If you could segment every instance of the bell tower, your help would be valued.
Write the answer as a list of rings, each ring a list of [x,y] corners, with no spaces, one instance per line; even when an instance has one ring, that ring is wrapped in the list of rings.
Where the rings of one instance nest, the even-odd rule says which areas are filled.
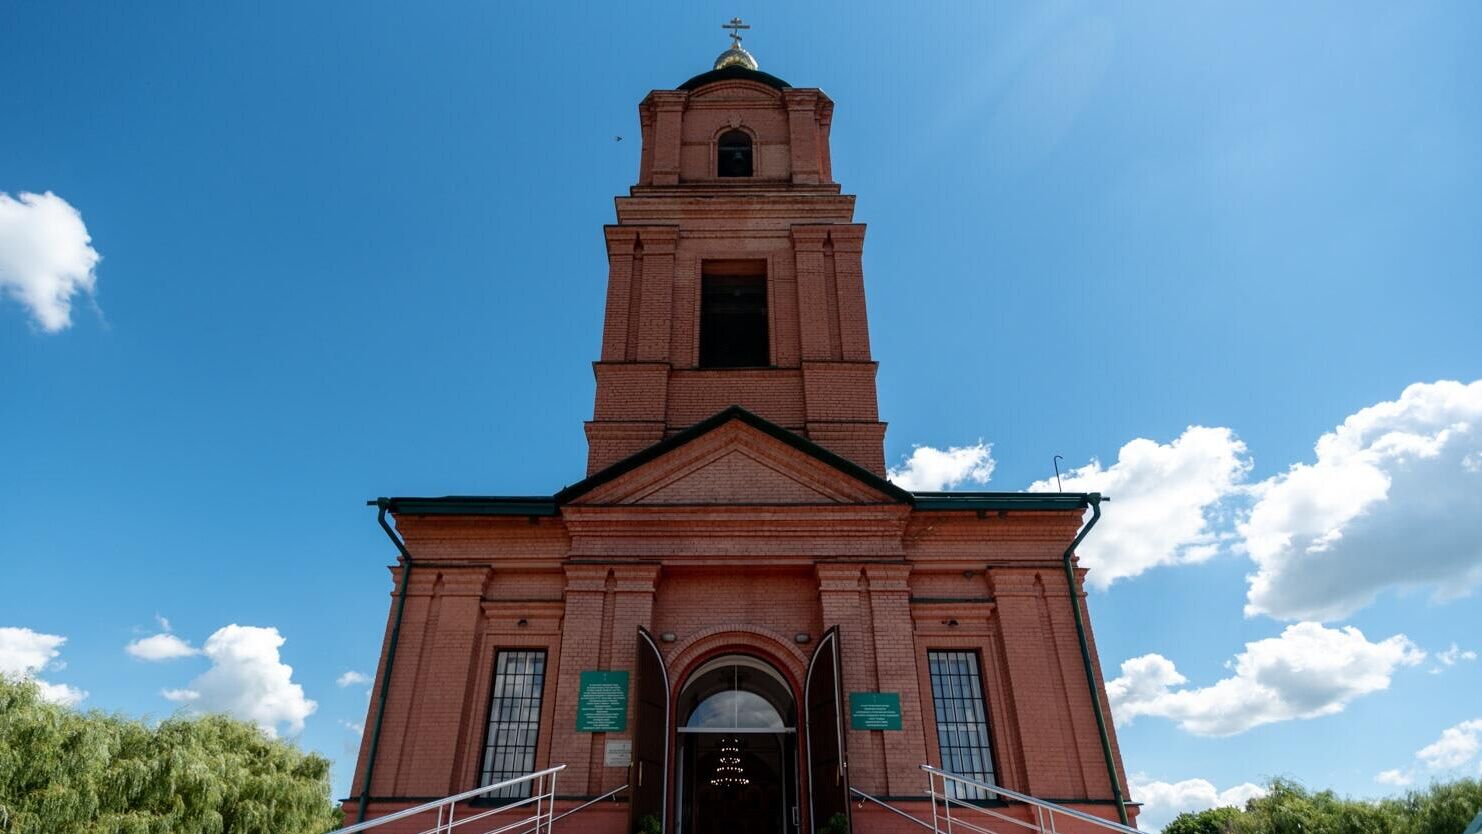
[[[731,21],[733,43],[707,71],[670,90],[654,90],[639,105],[642,145],[637,184],[616,200],[617,223],[604,228],[610,269],[593,419],[586,424],[589,475],[736,404],[882,476],[884,424],[879,420],[875,382],[877,366],[870,353],[861,262],[865,226],[853,221],[854,196],[842,194],[831,173],[829,137],[833,103],[819,88],[797,88],[759,69],[756,60],[740,44],[740,20]]]

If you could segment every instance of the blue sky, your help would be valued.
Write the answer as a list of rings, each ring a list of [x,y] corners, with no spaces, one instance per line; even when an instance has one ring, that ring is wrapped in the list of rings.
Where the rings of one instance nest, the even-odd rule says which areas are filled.
[[[1120,577],[1091,600],[1106,677],[1136,657],[1120,731],[1127,768],[1181,803],[1203,778],[1219,792],[1278,773],[1361,796],[1395,792],[1394,780],[1477,773],[1477,757],[1443,768],[1479,737],[1482,630],[1473,584],[1482,572],[1482,438],[1482,327],[1482,105],[1476,4],[848,4],[639,5],[621,10],[489,3],[156,4],[146,13],[120,5],[55,3],[0,6],[0,280],[0,515],[6,576],[0,626],[50,636],[39,678],[87,691],[86,706],[167,716],[190,689],[203,704],[287,665],[315,712],[277,728],[336,759],[336,789],[344,793],[366,687],[335,685],[345,671],[372,672],[386,613],[390,551],[363,500],[381,494],[548,493],[582,476],[606,272],[600,228],[637,172],[637,101],[703,70],[727,42],[717,24],[739,13],[755,26],[746,42],[765,70],[834,98],[833,169],[869,227],[864,265],[889,461],[903,468],[918,445],[993,460],[990,489],[1022,489],[1051,474],[1051,456],[1118,498],[1084,553],[1095,575]],[[100,262],[58,261],[82,280],[67,316],[19,298],[36,228],[78,241],[76,210]],[[278,630],[223,634],[209,656],[144,662],[123,646],[162,631],[157,615],[194,651],[229,623]],[[1314,671],[1313,653],[1353,663]],[[1254,603],[1248,575],[1271,583]],[[1313,445],[1348,419],[1321,455]],[[964,470],[957,488],[984,488]]]

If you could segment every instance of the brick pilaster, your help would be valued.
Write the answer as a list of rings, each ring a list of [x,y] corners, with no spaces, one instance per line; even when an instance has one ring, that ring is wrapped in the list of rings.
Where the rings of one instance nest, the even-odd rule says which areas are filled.
[[[922,779],[919,765],[928,759],[923,725],[920,719],[924,707],[917,675],[917,660],[910,607],[909,566],[875,564],[865,567],[869,590],[876,673],[876,677],[885,689],[898,692],[901,700],[902,730],[876,732],[884,746],[886,783],[889,796],[914,794],[921,790]]]
[[[653,605],[659,570],[658,565],[619,565],[612,568],[614,582],[609,592],[612,597],[611,627],[604,636],[609,658],[607,669],[630,671],[630,690],[627,730],[620,734],[604,734],[603,739],[632,739],[637,705],[635,686],[637,633],[638,627],[651,628],[653,623]],[[592,793],[600,793],[625,783],[628,773],[627,768],[603,768],[600,757],[594,766]]]
[[[568,565],[565,570],[564,613],[562,628],[560,666],[557,676],[554,703],[556,720],[550,759],[552,764],[565,763],[568,769],[559,777],[562,784],[577,791],[587,789],[591,780],[591,761],[596,744],[593,734],[575,732],[575,718],[579,693],[580,671],[599,668],[602,639],[604,599],[609,567],[597,565]]]
[[[878,690],[874,652],[873,625],[870,618],[868,592],[862,587],[863,567],[857,564],[823,564],[816,566],[824,628],[838,626],[842,676],[839,708],[847,742],[850,784],[869,793],[880,794],[886,791],[884,746],[874,732],[850,730],[848,711],[849,692]]]
[[[1044,589],[1039,570],[994,568],[988,571],[1001,629],[1006,666],[1012,678],[1013,704],[1024,755],[1025,790],[1032,795],[1061,798],[1072,797],[1083,791],[1080,766],[1075,756],[1076,743],[1066,707],[1065,683],[1060,667],[1052,621],[1046,619]]]

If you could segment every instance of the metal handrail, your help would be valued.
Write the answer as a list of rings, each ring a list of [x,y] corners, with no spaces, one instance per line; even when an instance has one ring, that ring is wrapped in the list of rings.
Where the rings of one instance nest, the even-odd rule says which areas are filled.
[[[550,823],[552,825],[557,821],[610,797],[628,788],[628,784],[625,784],[606,793],[585,802],[551,818]]]
[[[533,823],[537,832],[543,827],[548,831],[553,817],[556,774],[565,769],[565,763],[549,768],[426,803],[332,831],[330,834],[350,834],[371,829],[388,823],[433,811],[437,812],[436,825],[421,834],[444,834],[461,825],[534,803],[536,812],[531,816],[483,834],[497,834],[528,823]],[[533,781],[531,796],[460,820],[454,821],[457,803]]]
[[[573,814],[627,789],[629,785],[625,784],[554,816],[544,823],[536,821],[534,827],[527,829],[517,834],[537,834],[543,827],[547,833],[553,831],[555,823]],[[532,821],[528,819],[516,822],[516,824],[523,824]],[[464,821],[460,821],[456,824],[460,824]],[[331,834],[338,834],[336,831]]]
[[[862,799],[877,804],[885,809],[929,830],[935,831],[935,826],[931,823],[914,816],[879,799],[851,786],[850,791]]]
[[[934,830],[942,830],[935,824],[936,800],[940,799],[947,808],[947,822],[949,831],[957,824],[976,832],[988,831],[970,823],[951,817],[950,810],[953,805],[966,808],[1022,826],[1051,834],[1055,834],[1053,814],[1060,814],[1098,826],[1119,834],[1146,834],[1138,829],[999,786],[949,772],[924,764],[920,768],[928,774],[928,792],[933,800]],[[1000,795],[1035,807],[1038,824],[1016,819],[950,795],[946,789],[947,779],[992,794]],[[935,781],[939,777],[942,781],[943,790],[938,794]],[[1043,816],[1049,814],[1048,820]]]

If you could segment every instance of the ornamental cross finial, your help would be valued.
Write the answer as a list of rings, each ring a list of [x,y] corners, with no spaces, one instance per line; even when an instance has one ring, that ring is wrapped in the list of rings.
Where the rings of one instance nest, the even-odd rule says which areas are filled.
[[[723,24],[721,28],[731,30],[730,36],[733,40],[733,46],[739,48],[742,38],[740,31],[751,29],[750,25],[744,24],[741,18],[735,16],[729,23]]]

